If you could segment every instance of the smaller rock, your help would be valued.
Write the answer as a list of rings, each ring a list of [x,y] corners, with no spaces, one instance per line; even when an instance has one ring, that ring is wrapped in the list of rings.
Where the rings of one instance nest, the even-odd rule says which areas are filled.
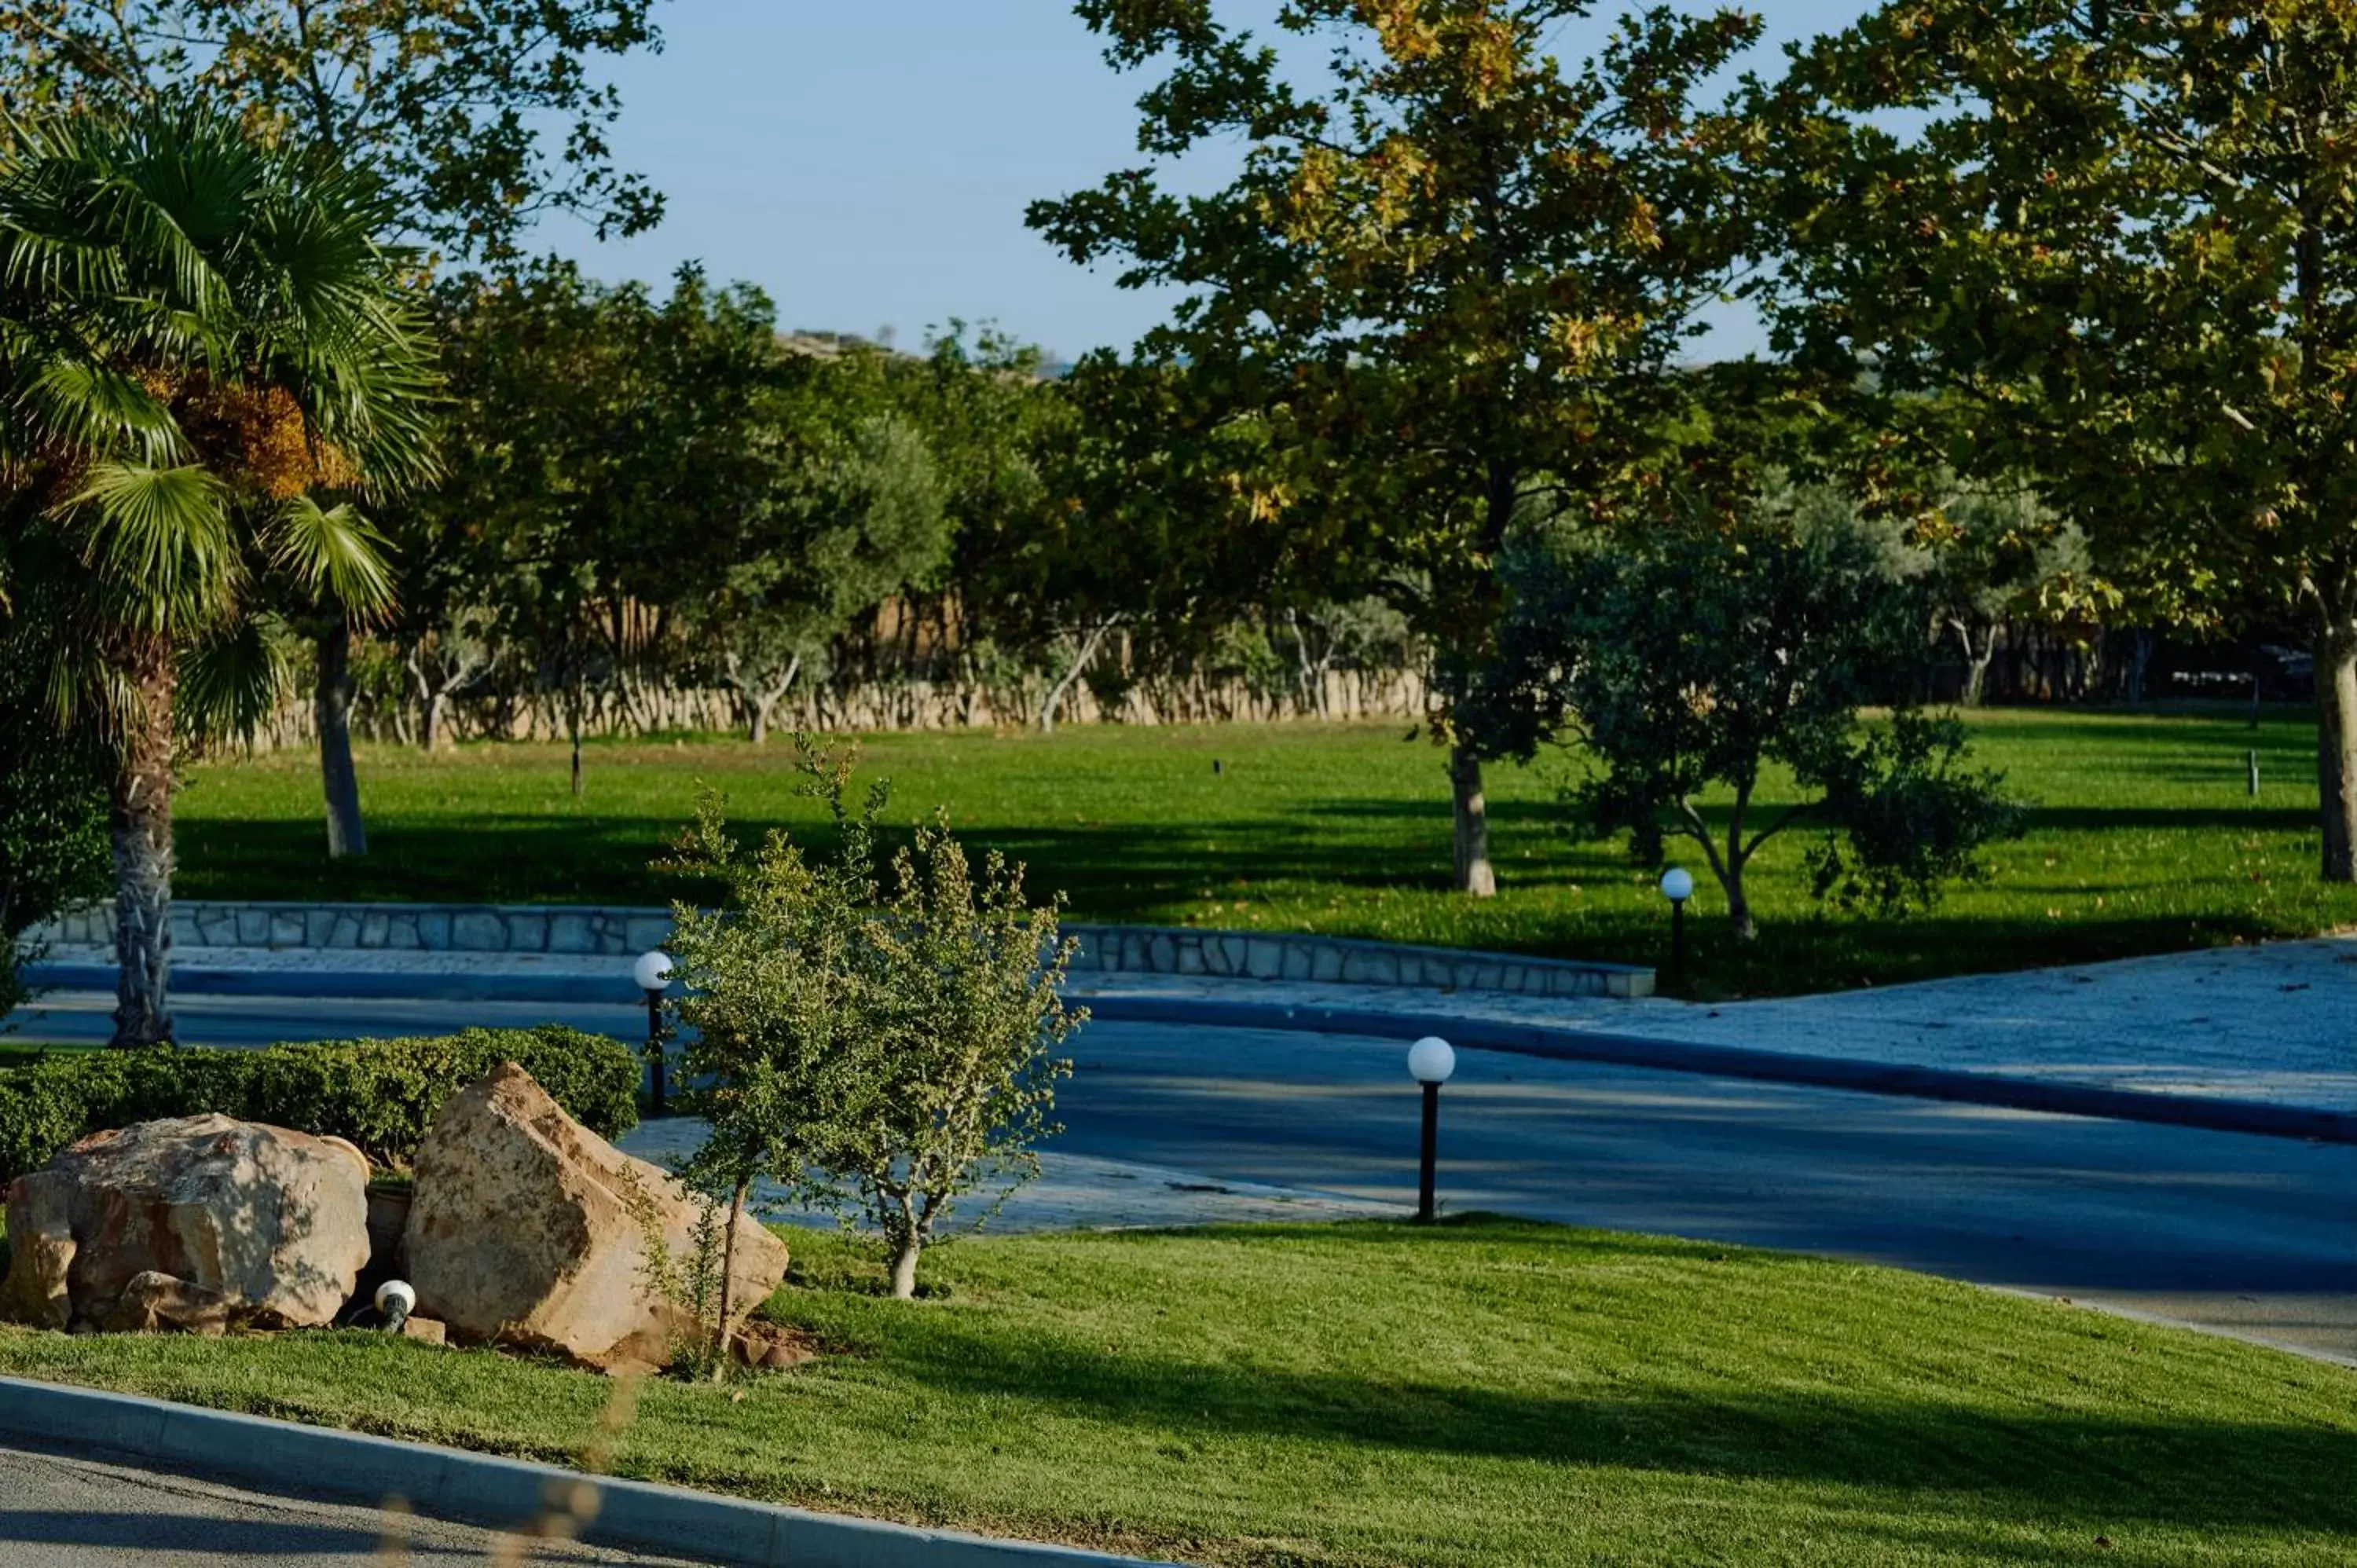
[[[399,1331],[400,1337],[439,1348],[447,1344],[447,1326],[439,1320],[411,1316],[404,1321]]]
[[[68,1328],[72,1316],[69,1275],[79,1248],[71,1229],[70,1185],[38,1172],[22,1176],[9,1188],[7,1212],[12,1251],[11,1269],[0,1287],[0,1318],[55,1329]]]
[[[214,1316],[210,1304],[157,1283],[174,1281],[223,1300],[231,1316],[259,1326],[315,1326],[332,1323],[369,1256],[364,1158],[353,1148],[284,1129],[210,1114],[151,1122],[91,1134],[9,1186],[7,1227],[18,1240],[0,1304],[13,1316],[57,1326],[62,1282],[69,1326],[156,1320],[203,1330]]]
[[[750,1368],[780,1369],[801,1365],[816,1359],[817,1351],[806,1337],[779,1325],[758,1319],[749,1319],[731,1334],[729,1347],[732,1358],[739,1364]]]
[[[134,1276],[103,1320],[102,1326],[112,1332],[134,1333],[186,1332],[217,1337],[237,1325],[241,1315],[232,1302],[220,1293],[160,1272],[149,1271]]]

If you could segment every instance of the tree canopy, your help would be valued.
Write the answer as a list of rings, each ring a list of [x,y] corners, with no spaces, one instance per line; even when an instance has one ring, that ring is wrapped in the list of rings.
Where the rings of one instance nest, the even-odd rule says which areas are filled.
[[[19,110],[80,104],[124,108],[163,92],[192,91],[215,102],[263,134],[314,145],[373,171],[390,191],[396,223],[453,258],[502,260],[521,256],[532,226],[546,212],[568,212],[591,223],[600,236],[638,233],[661,219],[662,199],[642,177],[614,167],[608,135],[620,111],[619,91],[595,75],[597,59],[661,47],[651,0],[27,0],[0,12],[0,100]]]
[[[1557,27],[1595,11],[1592,0],[1454,0],[1376,8],[1350,0],[1296,0],[1276,14],[1277,46],[1226,25],[1210,1],[1085,0],[1078,6],[1117,70],[1168,69],[1140,100],[1140,150],[1164,163],[1223,137],[1244,143],[1243,171],[1212,194],[1178,195],[1151,166],[1115,173],[1096,188],[1033,206],[1029,221],[1077,262],[1118,261],[1125,285],[1175,285],[1185,293],[1169,323],[1139,344],[1145,359],[1191,367],[1237,412],[1265,420],[1286,470],[1264,499],[1332,539],[1339,560],[1377,585],[1442,651],[1438,729],[1452,739],[1460,887],[1494,892],[1480,803],[1484,738],[1463,726],[1451,697],[1485,657],[1504,598],[1495,569],[1520,508],[1541,493],[1580,500],[1642,462],[1692,417],[1692,383],[1673,364],[1753,246],[1741,124],[1696,102],[1706,82],[1758,37],[1758,20],[1729,9],[1693,16],[1661,6],[1631,14],[1598,57],[1567,68],[1545,52]]]
[[[2200,0],[2128,6],[2049,0],[1905,0],[1800,51],[1767,106],[1789,247],[1777,315],[1780,342],[1807,362],[1835,371],[1868,364],[1886,401],[1878,422],[1964,472],[2029,479],[2093,542],[2099,570],[2180,621],[2267,599],[2307,620],[2316,648],[2325,875],[2357,880],[2357,437],[2346,389],[2357,368],[2357,187],[2348,178],[2357,120],[2357,13],[2288,0]]]
[[[1,585],[12,596],[0,656],[38,671],[44,698],[59,725],[84,725],[102,736],[114,762],[112,815],[122,976],[117,1043],[149,1044],[170,1036],[166,1000],[175,746],[182,735],[252,726],[284,684],[262,585],[276,582],[367,616],[389,606],[393,588],[379,534],[346,497],[386,496],[436,473],[428,406],[436,386],[404,253],[382,242],[386,198],[374,181],[302,150],[258,145],[234,120],[202,105],[157,105],[125,114],[20,124],[0,148],[0,403]]]

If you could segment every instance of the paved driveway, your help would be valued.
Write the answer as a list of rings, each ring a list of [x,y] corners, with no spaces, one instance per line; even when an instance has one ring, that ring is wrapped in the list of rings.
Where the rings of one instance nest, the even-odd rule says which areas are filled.
[[[328,1502],[264,1496],[203,1481],[119,1466],[94,1456],[64,1457],[0,1445],[0,1568],[195,1568],[199,1565],[269,1564],[273,1568],[382,1568],[403,1562],[433,1568],[499,1563],[682,1564],[687,1560],[596,1550],[552,1542],[505,1541],[495,1532]]]

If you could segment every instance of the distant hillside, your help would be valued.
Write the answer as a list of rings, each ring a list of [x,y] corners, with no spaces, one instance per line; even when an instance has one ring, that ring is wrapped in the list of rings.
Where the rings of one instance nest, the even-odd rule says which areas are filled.
[[[791,351],[823,358],[834,358],[856,350],[880,351],[906,359],[921,358],[863,334],[823,330],[795,329],[778,333],[778,341]],[[1039,374],[1043,380],[1060,380],[1071,373],[1073,363],[1050,350],[1041,350]]]

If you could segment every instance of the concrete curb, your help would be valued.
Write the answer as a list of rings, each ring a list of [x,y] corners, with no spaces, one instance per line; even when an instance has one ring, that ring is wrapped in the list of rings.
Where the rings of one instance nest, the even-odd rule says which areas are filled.
[[[1589,1061],[2079,1116],[2340,1144],[2357,1144],[2357,1114],[2217,1097],[2158,1092],[1735,1047],[1684,1043],[1435,1013],[1361,1010],[1297,1004],[1099,994],[1085,999],[1093,1017],[1109,1021],[1180,1024],[1308,1031],[1405,1039],[1437,1034],[1461,1047],[1558,1059]]]
[[[1141,1560],[785,1508],[646,1483],[586,1476],[563,1468],[98,1391],[0,1377],[0,1434],[39,1446],[93,1448],[266,1491],[323,1495],[372,1505],[397,1495],[425,1515],[504,1528],[526,1522],[583,1484],[595,1487],[599,1506],[583,1538],[596,1545],[642,1550],[756,1568],[1139,1568]]]

